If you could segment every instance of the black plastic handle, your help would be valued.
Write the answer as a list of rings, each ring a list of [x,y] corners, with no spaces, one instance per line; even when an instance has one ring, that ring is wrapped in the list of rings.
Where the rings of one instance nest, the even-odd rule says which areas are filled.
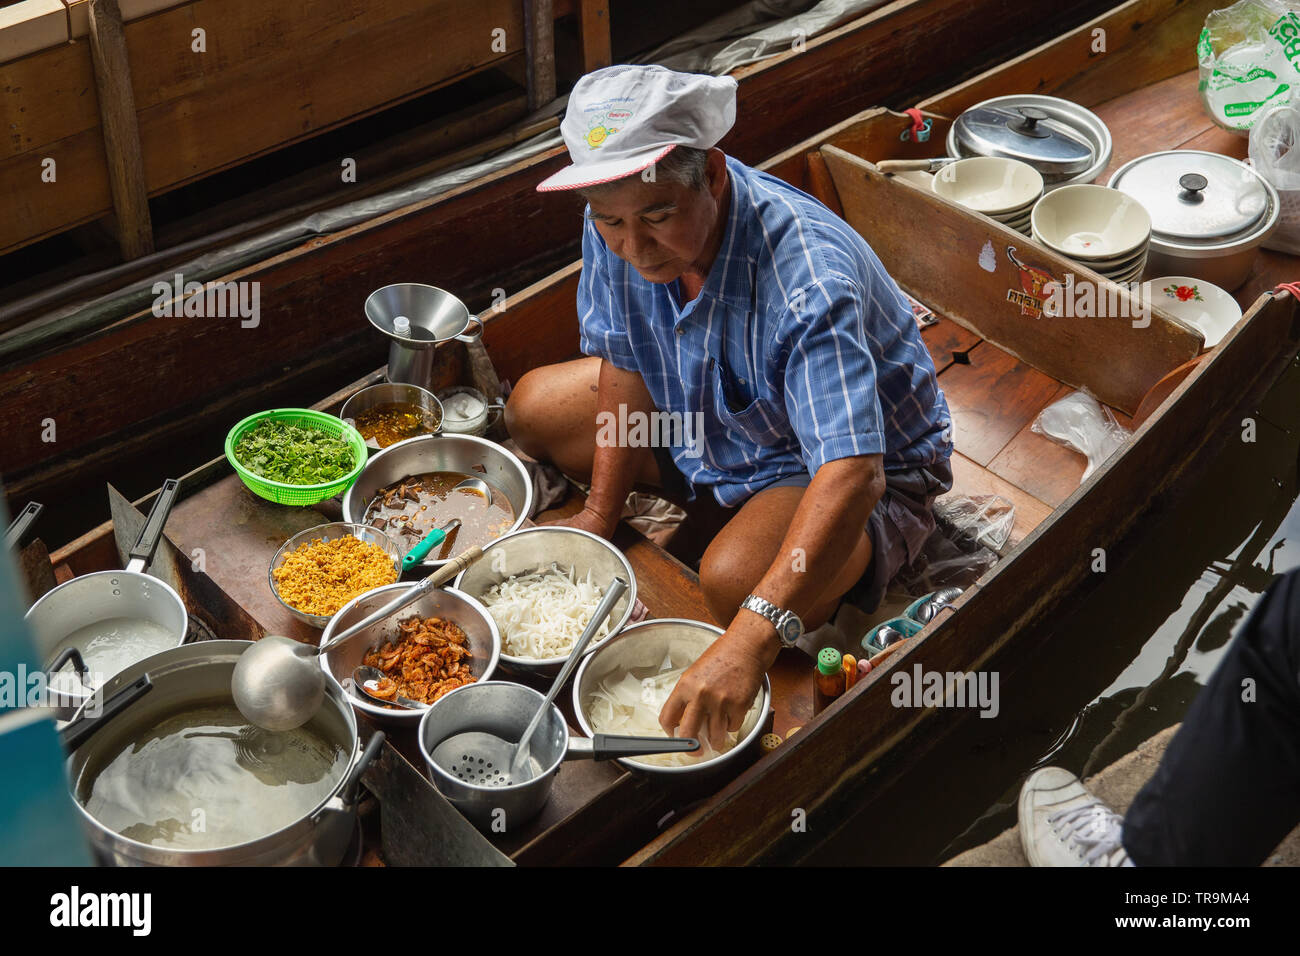
[[[68,753],[73,753],[88,739],[118,714],[130,706],[153,689],[149,674],[144,674],[130,685],[120,690],[105,702],[97,716],[87,716],[83,707],[80,715],[60,731],[61,740]]]
[[[597,760],[667,753],[690,752],[699,750],[700,742],[694,738],[660,738],[595,734],[592,739],[593,758]]]
[[[344,802],[348,804],[355,802],[356,791],[360,783],[360,779],[369,765],[382,749],[386,736],[383,731],[376,731],[370,739],[365,749],[345,780],[339,792]]]
[[[141,533],[129,555],[130,560],[142,560],[147,567],[152,560],[171,509],[178,497],[179,479],[168,479],[164,483],[150,511]]]
[[[68,647],[56,657],[47,670],[52,676],[64,667],[71,660],[75,670],[84,685],[88,673],[88,669],[81,654],[76,647]]]
[[[10,524],[5,535],[5,549],[13,549],[18,547],[29,529],[44,509],[44,505],[36,502],[29,502]]]

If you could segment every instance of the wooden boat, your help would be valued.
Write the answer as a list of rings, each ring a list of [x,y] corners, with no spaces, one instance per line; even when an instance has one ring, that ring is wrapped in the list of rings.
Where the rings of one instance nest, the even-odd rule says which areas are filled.
[[[778,156],[768,167],[818,195],[865,235],[902,286],[941,316],[924,334],[955,417],[955,492],[1000,494],[1017,504],[1011,550],[919,635],[826,711],[812,716],[808,660],[785,652],[772,670],[774,731],[789,738],[724,785],[674,784],[605,766],[567,764],[544,815],[523,831],[486,838],[442,812],[413,760],[414,742],[394,737],[379,770],[366,777],[382,808],[374,851],[386,862],[614,863],[684,865],[763,863],[785,858],[794,822],[805,819],[804,847],[834,832],[836,802],[871,809],[906,770],[970,711],[894,705],[890,680],[897,673],[996,671],[1013,688],[1018,658],[1042,642],[1053,617],[1096,587],[1098,554],[1113,568],[1137,549],[1143,518],[1166,509],[1216,445],[1238,438],[1242,420],[1300,349],[1300,313],[1291,294],[1272,290],[1300,261],[1266,253],[1239,296],[1246,313],[1225,339],[1202,357],[1200,335],[1157,309],[1145,330],[1114,310],[1086,325],[1021,315],[1018,269],[1000,265],[991,274],[978,263],[983,245],[1017,246],[1019,258],[1055,275],[1091,275],[1019,234],[878,171],[878,160],[938,154],[941,147],[900,141],[907,119],[878,108],[852,118]],[[1191,145],[1241,155],[1243,143],[1212,128],[1196,97],[1191,52],[1208,4],[1131,0],[1099,18],[923,104],[938,129],[974,101],[1027,89],[1068,96],[1102,115],[1115,135],[1115,164],[1148,151]],[[186,478],[187,498],[175,509],[168,531],[184,554],[206,554],[206,575],[264,630],[293,632],[295,626],[265,590],[265,568],[279,542],[321,516],[269,506],[247,494],[219,458]],[[486,322],[484,342],[504,378],[578,353],[572,301],[580,267],[575,263],[518,294]],[[1080,485],[1083,460],[1029,429],[1040,409],[1081,385],[1089,388],[1135,431],[1129,441]],[[697,580],[691,571],[624,526],[616,539],[636,568],[642,598],[653,616],[704,616]],[[114,565],[113,528],[106,524],[53,556],[58,577]],[[375,372],[319,404],[329,410],[382,373]],[[1111,37],[1109,53],[1095,61],[1088,52],[1095,29]],[[450,379],[464,374],[463,357],[452,350],[441,372]]]
[[[368,292],[390,281],[425,281],[453,291],[476,310],[495,303],[494,289],[513,293],[575,257],[578,238],[568,218],[533,188],[566,162],[559,146],[435,197],[309,241],[212,281],[260,283],[260,324],[233,330],[229,320],[176,319],[146,306],[131,314],[112,316],[91,330],[72,329],[55,312],[29,320],[55,335],[44,345],[0,357],[0,420],[30,425],[12,429],[0,457],[8,501],[17,506],[38,494],[75,500],[76,489],[163,462],[190,468],[204,460],[189,442],[211,440],[244,415],[268,405],[304,405],[383,362],[384,349],[363,319],[360,308]],[[1034,0],[897,0],[781,54],[738,70],[740,122],[722,146],[752,164],[859,110],[880,103],[908,103],[1102,10],[1107,0],[1062,0],[1045,13]],[[57,442],[42,438],[46,420],[57,422]],[[942,58],[932,55],[936,37],[945,38]],[[530,131],[555,127],[554,118]]]

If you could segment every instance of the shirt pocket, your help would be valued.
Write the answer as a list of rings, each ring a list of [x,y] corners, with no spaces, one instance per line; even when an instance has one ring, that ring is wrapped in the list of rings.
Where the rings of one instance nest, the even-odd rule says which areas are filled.
[[[783,417],[768,403],[761,398],[753,398],[725,367],[723,363],[710,358],[711,383],[716,414],[726,430],[742,434],[757,445],[771,445],[782,438],[780,423]]]

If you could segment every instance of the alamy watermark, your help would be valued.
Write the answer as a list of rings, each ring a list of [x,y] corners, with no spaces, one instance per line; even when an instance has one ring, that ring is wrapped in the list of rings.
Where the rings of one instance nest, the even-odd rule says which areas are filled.
[[[699,458],[703,455],[704,412],[691,413],[631,410],[624,404],[619,404],[616,411],[600,411],[596,417],[596,443],[598,447],[645,448],[685,448],[685,458]]]
[[[1046,282],[1042,288],[1042,312],[1048,318],[1130,318],[1134,328],[1146,328],[1151,324],[1152,298],[1150,283],[1137,282],[1119,283],[1109,281],[1100,283],[1087,280],[1078,280],[1074,274],[1067,273],[1063,281]]]
[[[917,662],[910,672],[902,668],[895,671],[889,680],[892,685],[891,704],[896,707],[926,708],[935,707],[962,708],[979,708],[981,718],[995,718],[1000,710],[999,687],[999,675],[998,671],[952,672],[927,671]]]
[[[151,290],[155,296],[151,313],[156,317],[177,318],[181,317],[212,318],[240,317],[242,328],[256,328],[260,323],[260,281],[209,282],[185,281],[181,273],[176,273],[172,283],[160,281],[154,283]]]

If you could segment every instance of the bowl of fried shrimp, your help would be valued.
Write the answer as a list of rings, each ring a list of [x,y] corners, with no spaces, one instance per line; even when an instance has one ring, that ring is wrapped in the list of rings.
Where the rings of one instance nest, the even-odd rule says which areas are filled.
[[[382,723],[415,729],[428,706],[457,687],[490,679],[497,667],[501,649],[500,633],[491,615],[475,598],[453,588],[433,589],[417,601],[319,655],[320,666],[343,686],[356,710]],[[397,583],[369,591],[347,603],[334,615],[322,634],[321,644],[418,584]],[[377,668],[384,678],[367,686],[365,693],[356,684],[354,673],[362,665]],[[401,696],[416,705],[411,709],[395,702]]]

